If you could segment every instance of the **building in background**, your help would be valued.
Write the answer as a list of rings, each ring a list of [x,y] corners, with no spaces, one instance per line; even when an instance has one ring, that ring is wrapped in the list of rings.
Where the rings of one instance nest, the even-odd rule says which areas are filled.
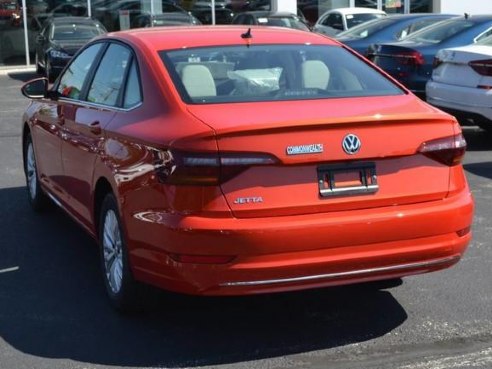
[[[434,0],[433,8],[435,12],[457,14],[462,14],[467,13],[472,15],[475,14],[492,14],[492,1],[488,0]]]
[[[212,17],[212,0],[0,0],[0,68],[11,66],[35,66],[36,61],[34,56],[39,34],[45,22],[51,17],[76,16],[90,16],[99,20],[109,30],[115,31],[123,29],[146,26],[173,25],[178,24],[182,21],[189,24],[195,22],[184,15],[191,15],[203,23],[228,23],[232,18],[233,14],[249,10],[266,9],[295,12],[299,10],[313,23],[321,13],[331,9],[345,7],[365,7],[383,10],[389,13],[419,13],[434,12],[464,14],[492,13],[492,0],[335,0],[215,0],[215,13]]]

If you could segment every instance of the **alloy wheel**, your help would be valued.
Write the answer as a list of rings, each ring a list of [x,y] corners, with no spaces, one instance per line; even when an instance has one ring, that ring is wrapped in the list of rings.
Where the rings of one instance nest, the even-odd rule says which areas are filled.
[[[109,209],[106,214],[104,219],[103,234],[103,246],[105,275],[108,283],[113,293],[117,294],[120,290],[122,286],[123,276],[123,253],[121,233],[117,218],[115,212],[111,209]]]
[[[30,195],[33,200],[36,196],[37,192],[37,184],[36,161],[32,142],[30,142],[27,151],[27,155],[26,159],[27,159],[26,167],[27,181]]]

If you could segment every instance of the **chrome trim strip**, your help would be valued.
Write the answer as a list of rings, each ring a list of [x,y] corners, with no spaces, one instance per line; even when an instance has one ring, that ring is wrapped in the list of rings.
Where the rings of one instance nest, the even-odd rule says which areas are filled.
[[[113,106],[100,104],[86,101],[82,100],[77,100],[64,97],[60,97],[59,100],[68,103],[82,107],[89,108],[93,108],[110,111],[121,112],[129,112],[138,108],[143,105],[143,102],[141,101],[136,105],[130,108],[124,108]]]
[[[52,201],[59,207],[65,210],[65,209],[59,200],[53,195],[50,192],[46,191],[45,192]]]
[[[383,267],[357,270],[351,271],[308,276],[291,278],[267,280],[230,282],[220,284],[221,287],[257,286],[262,285],[277,284],[308,281],[336,279],[343,277],[354,277],[360,275],[376,274],[383,272],[392,272],[403,271],[408,269],[438,266],[442,264],[447,264],[451,262],[456,262],[460,259],[459,255],[443,258],[430,261],[420,262]]]

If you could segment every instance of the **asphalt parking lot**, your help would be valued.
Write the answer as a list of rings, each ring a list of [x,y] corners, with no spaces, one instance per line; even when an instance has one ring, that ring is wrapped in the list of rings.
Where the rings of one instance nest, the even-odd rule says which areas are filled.
[[[382,290],[359,286],[237,298],[199,298],[152,293],[144,312],[129,316],[116,314],[107,303],[98,269],[98,256],[94,242],[62,212],[56,209],[43,215],[33,214],[27,202],[21,160],[20,138],[22,113],[28,102],[19,92],[22,82],[34,77],[33,73],[11,73],[0,77],[0,369],[117,368],[211,367],[236,368],[372,368],[411,369],[492,368],[492,159],[492,137],[476,127],[464,127],[468,150],[464,165],[476,202],[473,241],[463,260],[455,267],[441,272],[406,278],[401,286]]]

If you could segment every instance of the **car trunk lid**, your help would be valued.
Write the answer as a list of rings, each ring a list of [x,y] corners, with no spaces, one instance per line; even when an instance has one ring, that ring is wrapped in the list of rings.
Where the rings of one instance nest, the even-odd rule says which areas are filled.
[[[276,165],[252,166],[221,185],[222,191],[233,213],[237,218],[290,215],[381,207],[437,200],[446,197],[449,184],[449,167],[438,163],[417,152],[422,143],[436,138],[453,136],[453,121],[412,96],[402,95],[389,97],[377,97],[242,104],[190,105],[188,110],[215,130],[219,153],[242,152],[272,155],[279,159]],[[343,141],[349,135],[356,135],[361,143],[360,150],[352,155],[343,150]]]
[[[488,61],[492,71],[491,53],[492,47],[483,45],[474,45],[460,48],[441,50],[436,56],[434,64],[435,68],[433,72],[432,79],[437,82],[451,85],[475,88],[480,85],[492,86],[492,80],[491,76],[485,76],[479,73],[470,66],[470,63],[484,62]]]

